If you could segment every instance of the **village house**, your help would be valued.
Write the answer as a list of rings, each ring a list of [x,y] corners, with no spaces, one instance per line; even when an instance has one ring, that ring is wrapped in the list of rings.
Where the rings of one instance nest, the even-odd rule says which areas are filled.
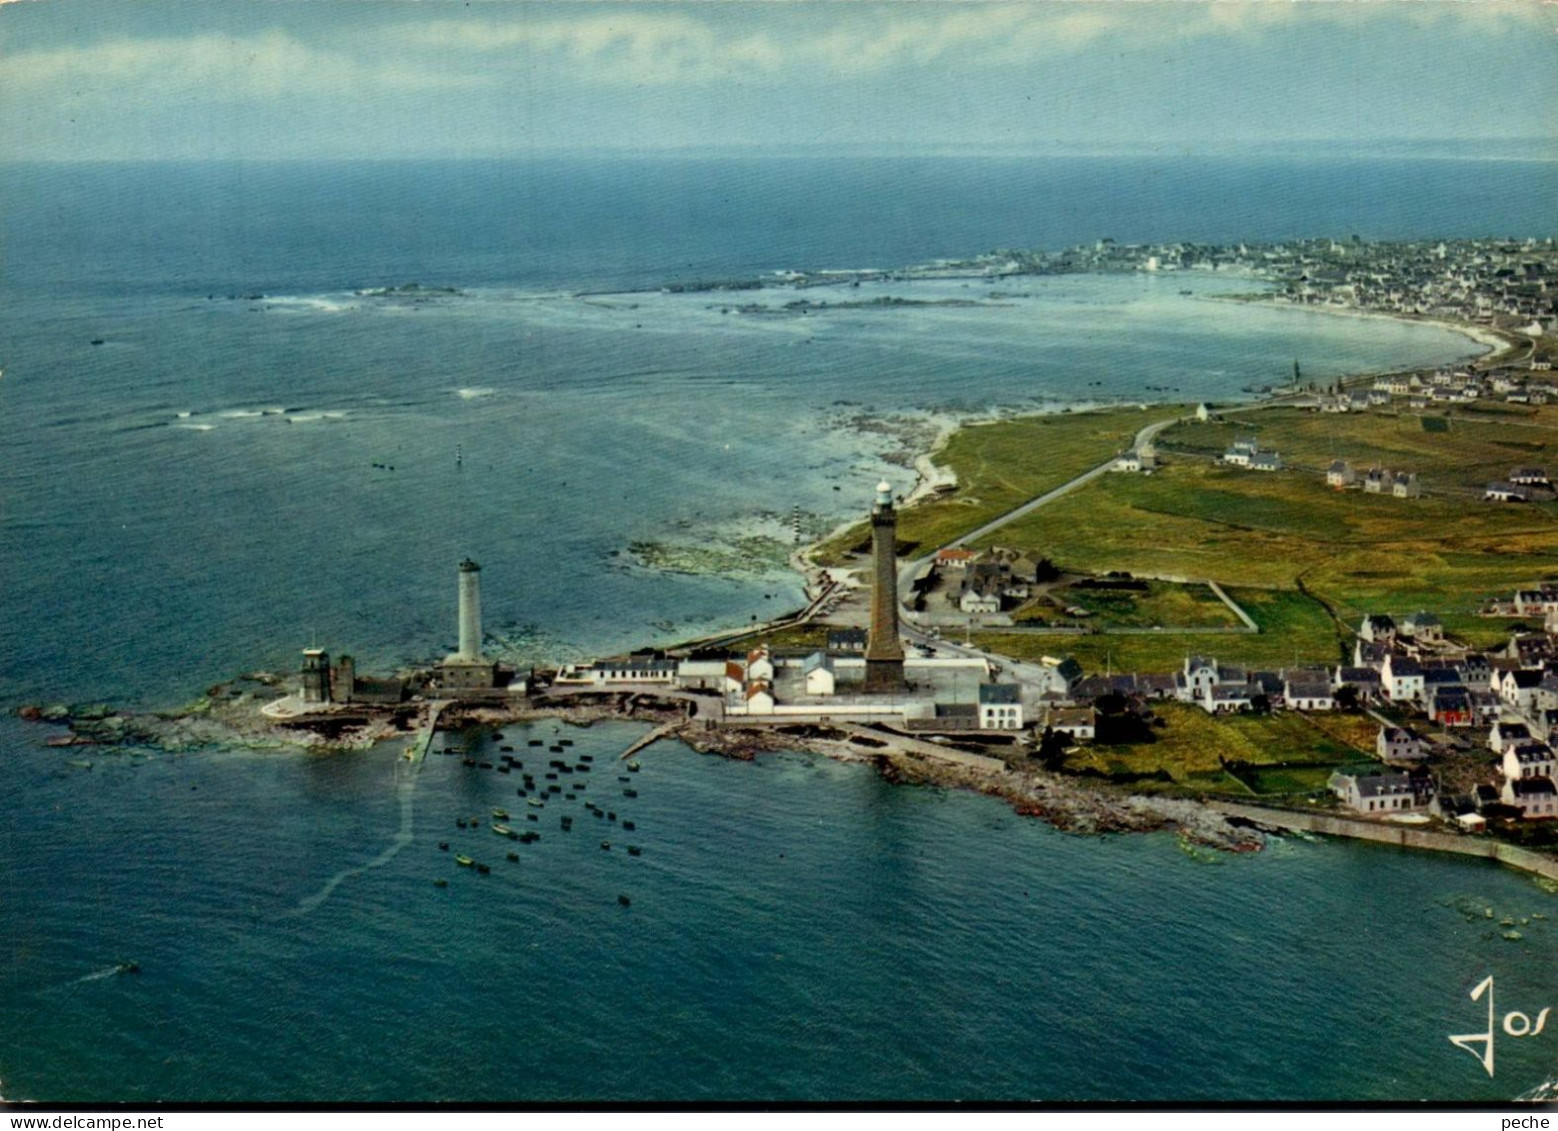
[[[1359,629],[1359,636],[1366,641],[1388,645],[1394,642],[1397,632],[1397,626],[1390,616],[1382,614],[1374,614],[1365,617]]]
[[[1417,761],[1427,756],[1421,738],[1410,729],[1382,725],[1377,733],[1376,754],[1381,761],[1391,762]]]
[[[1501,766],[1506,779],[1517,779],[1539,777],[1553,778],[1558,765],[1553,750],[1546,744],[1539,741],[1515,744],[1504,751]]]
[[[1253,704],[1248,683],[1207,686],[1203,692],[1199,704],[1208,714],[1219,715],[1249,711]]]
[[[765,680],[754,680],[748,684],[744,693],[747,714],[752,715],[773,715],[775,706],[775,701],[770,684]]]
[[[1357,474],[1351,463],[1341,460],[1335,460],[1329,465],[1326,476],[1327,485],[1339,489],[1353,486],[1357,481]]]
[[[867,641],[866,629],[849,627],[830,629],[827,638],[827,650],[833,654],[863,654]]]
[[[765,644],[750,651],[747,656],[746,677],[748,681],[772,681],[774,674],[774,668],[769,647]]]
[[[1339,666],[1334,671],[1331,678],[1333,691],[1338,691],[1344,686],[1352,686],[1358,693],[1358,699],[1361,704],[1379,700],[1382,685],[1379,672],[1373,668],[1365,667]]]
[[[1255,439],[1247,437],[1239,437],[1230,445],[1221,458],[1221,462],[1229,466],[1249,467],[1253,456],[1259,452],[1258,444]]]
[[[1529,489],[1517,486],[1507,482],[1495,482],[1487,485],[1484,495],[1484,501],[1524,503],[1529,501]]]
[[[1462,685],[1454,684],[1434,687],[1427,694],[1427,713],[1431,721],[1446,728],[1474,726],[1480,720],[1469,691]]]
[[[1382,685],[1385,696],[1395,703],[1407,703],[1421,701],[1424,689],[1424,675],[1420,663],[1413,658],[1393,653],[1388,653],[1381,668]]]
[[[1534,739],[1525,723],[1515,720],[1498,719],[1491,726],[1488,742],[1489,748],[1501,757],[1506,751],[1523,744],[1530,744]]]
[[[978,690],[979,724],[982,730],[1020,730],[1023,726],[1023,712],[1020,696],[1020,688],[1014,684],[981,683]]]
[[[1463,685],[1473,690],[1489,690],[1491,681],[1492,669],[1486,656],[1479,653],[1469,653],[1455,661],[1455,668]]]
[[[1558,612],[1558,588],[1544,586],[1534,589],[1516,590],[1513,595],[1513,613],[1518,616],[1528,616],[1538,613]]]
[[[832,657],[820,651],[811,654],[803,662],[802,667],[805,691],[808,696],[830,696],[836,693],[836,674]]]
[[[1550,481],[1545,469],[1534,467],[1521,467],[1512,470],[1509,477],[1509,483],[1524,486],[1550,486]]]
[[[702,689],[723,690],[727,661],[721,658],[711,659],[688,658],[677,663],[675,682],[676,686],[682,689]]]
[[[1421,796],[1407,773],[1378,766],[1339,769],[1333,772],[1327,784],[1343,805],[1358,813],[1379,815],[1412,811],[1417,807]]]
[[[1495,673],[1492,678],[1491,686],[1504,702],[1518,713],[1525,715],[1535,711],[1539,687],[1544,674],[1541,670],[1519,669]]]
[[[935,564],[939,567],[950,571],[967,569],[979,556],[976,551],[960,547],[952,547],[939,550],[935,556]]]
[[[1290,709],[1301,711],[1333,711],[1336,705],[1333,691],[1328,680],[1322,675],[1318,680],[1310,678],[1288,678],[1283,684],[1281,698],[1284,706]]]
[[[1397,472],[1393,478],[1392,483],[1392,496],[1399,498],[1419,498],[1422,494],[1422,489],[1416,473]]]
[[[1035,693],[1056,700],[1068,701],[1072,699],[1076,689],[1083,677],[1082,669],[1074,658],[1068,657],[1062,659],[1046,656],[1041,658],[1038,674],[1035,684]]]
[[[1524,779],[1505,779],[1500,799],[1504,804],[1519,810],[1523,819],[1550,819],[1558,816],[1558,788],[1550,777],[1536,777]]]
[[[1096,711],[1090,707],[1066,708],[1053,707],[1047,711],[1045,719],[1045,728],[1050,731],[1067,735],[1075,741],[1092,741],[1096,735]]]

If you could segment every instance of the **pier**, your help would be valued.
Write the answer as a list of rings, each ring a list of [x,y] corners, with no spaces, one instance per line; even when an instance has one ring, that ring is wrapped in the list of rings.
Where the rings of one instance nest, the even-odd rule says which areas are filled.
[[[455,700],[436,700],[430,702],[424,727],[419,732],[413,744],[408,747],[406,756],[420,768],[430,749],[441,715],[446,709],[454,704]]]

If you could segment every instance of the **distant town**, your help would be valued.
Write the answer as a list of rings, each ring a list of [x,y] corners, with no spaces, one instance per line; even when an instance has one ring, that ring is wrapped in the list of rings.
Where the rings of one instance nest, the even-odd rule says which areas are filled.
[[[1558,313],[1558,253],[1553,238],[1490,239],[1397,242],[1366,241],[1355,236],[1345,239],[1307,239],[1276,243],[1198,244],[1194,243],[1122,244],[1110,238],[1056,252],[1010,250],[895,269],[788,271],[751,279],[673,284],[671,291],[754,290],[777,286],[806,287],[850,285],[864,282],[973,277],[993,280],[1020,276],[1118,272],[1181,273],[1192,287],[1195,272],[1210,272],[1244,276],[1276,285],[1271,300],[1459,322],[1536,334],[1551,332]]]

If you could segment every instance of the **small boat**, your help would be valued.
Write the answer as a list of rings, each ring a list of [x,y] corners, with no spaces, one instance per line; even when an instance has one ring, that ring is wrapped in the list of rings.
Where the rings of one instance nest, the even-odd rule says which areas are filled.
[[[433,879],[433,886],[440,888],[445,888],[448,886],[448,882],[446,878],[440,878],[442,877]]]
[[[548,747],[549,752],[557,753],[562,751],[563,747],[560,745],[553,745]]]
[[[635,822],[628,820],[624,820],[621,827],[627,831],[634,831],[636,828]]]
[[[592,755],[584,754],[579,756],[582,762],[593,762],[594,759]]]
[[[626,907],[631,905],[631,898],[624,894],[619,894],[617,897],[617,901],[621,906]]]
[[[505,736],[500,732],[494,732],[492,736],[493,740],[501,742]]]
[[[572,818],[566,816],[561,819],[561,828],[565,831],[571,830],[572,824]]]
[[[528,741],[527,745],[531,747],[539,747],[543,745],[543,740],[537,739],[532,739]]]
[[[473,859],[462,854],[457,854],[455,857],[456,862],[459,866],[466,867],[472,866],[474,862]]]
[[[632,789],[625,789],[623,792],[623,796],[629,798],[637,798],[638,794],[636,790]]]
[[[626,764],[627,769],[631,772],[638,772],[641,768],[641,764],[636,760],[629,760]]]
[[[634,845],[629,845],[627,849],[629,856],[640,856],[642,851],[641,847]]]
[[[457,827],[463,829],[468,827],[468,822],[463,818],[457,818],[456,823]]]
[[[506,774],[511,772],[511,768],[508,764],[504,764],[497,767],[498,772]]]
[[[602,850],[610,851],[611,847],[611,842],[609,840],[600,842],[600,846]]]
[[[527,813],[526,816],[527,820],[534,822],[538,822],[539,818],[538,814],[532,813]]]
[[[506,820],[509,818],[509,814],[506,810],[499,808],[493,808],[491,811],[493,818],[500,820]]]
[[[133,960],[119,962],[115,968],[115,973],[120,974],[136,974],[140,973],[140,968],[138,962]]]
[[[449,846],[448,842],[439,842],[438,847],[441,851],[449,851]]]
[[[549,785],[547,792],[551,794],[560,794],[562,791],[562,787],[557,784]]]
[[[570,739],[560,739],[558,745],[566,747],[574,746],[574,741]]]
[[[494,764],[490,762],[484,761],[479,763],[478,762],[479,768],[489,770],[494,768]]]
[[[506,854],[506,859],[510,862],[519,862],[519,855],[515,852],[511,851]]]
[[[481,824],[481,819],[477,817],[470,818],[468,823],[471,828],[479,828]]]
[[[623,775],[618,775],[618,781],[622,783],[626,783],[632,780],[630,777]]]
[[[539,808],[544,807],[545,803],[541,798],[527,798],[527,804],[532,807]]]
[[[472,758],[467,757],[462,760],[464,766],[471,767],[475,767],[477,764],[476,760]]]
[[[581,763],[573,767],[574,771],[582,773],[590,773],[592,767],[585,763]]]
[[[613,811],[609,811],[605,814],[608,820],[614,822],[617,820],[617,814]]]
[[[90,343],[93,346],[102,346],[106,341],[102,338],[93,338]]]
[[[502,836],[508,836],[512,830],[505,824],[494,822],[491,826],[491,830],[494,834]]]
[[[481,874],[490,874],[490,866],[483,863],[479,863],[474,866],[476,871]]]

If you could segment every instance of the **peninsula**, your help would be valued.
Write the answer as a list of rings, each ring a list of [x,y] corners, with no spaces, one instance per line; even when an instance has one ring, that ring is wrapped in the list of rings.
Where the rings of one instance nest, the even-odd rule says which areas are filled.
[[[1312,828],[1494,856],[1558,877],[1553,857],[1508,855],[1557,845],[1558,582],[1538,564],[1558,553],[1558,504],[1544,453],[1558,438],[1558,388],[1550,379],[1557,256],[1551,240],[1126,247],[1107,240],[1059,254],[1003,253],[880,274],[884,279],[1106,271],[1240,271],[1273,287],[1260,298],[1329,309],[1441,320],[1502,344],[1476,363],[1315,385],[1294,362],[1292,380],[1263,400],[1233,405],[1155,405],[1015,418],[963,427],[934,454],[936,482],[906,496],[880,483],[868,517],[802,553],[810,597],[804,608],[756,627],[620,657],[525,672],[482,654],[478,565],[460,564],[460,649],[439,663],[381,680],[310,648],[296,682],[262,674],[214,687],[194,708],[148,719],[100,708],[29,707],[26,716],[67,726],[51,744],[361,744],[401,735],[412,760],[424,758],[435,726],[497,725],[515,719],[633,717],[653,725],[643,744],[668,736],[728,757],[796,747],[873,764],[894,778],[985,790],[1069,830],[1180,828],[1187,842],[1258,848],[1254,825]],[[749,290],[855,284],[875,272],[792,273],[681,289]]]

